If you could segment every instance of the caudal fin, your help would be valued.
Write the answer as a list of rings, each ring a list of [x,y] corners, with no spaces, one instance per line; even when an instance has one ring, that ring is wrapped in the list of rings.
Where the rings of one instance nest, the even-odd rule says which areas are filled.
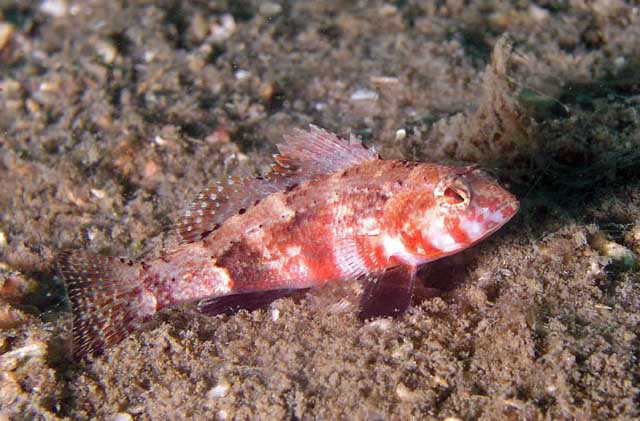
[[[142,285],[129,265],[121,259],[96,255],[75,251],[68,251],[60,254],[58,261],[59,270],[65,281],[73,313],[73,341],[74,357],[79,360],[87,355],[101,352],[106,348],[117,343],[138,327],[151,312],[145,303]]]

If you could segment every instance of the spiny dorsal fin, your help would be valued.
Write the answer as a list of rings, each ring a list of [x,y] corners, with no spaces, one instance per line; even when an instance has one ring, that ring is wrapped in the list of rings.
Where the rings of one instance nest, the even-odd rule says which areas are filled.
[[[295,129],[290,133],[284,135],[284,142],[277,144],[280,154],[275,157],[276,163],[273,168],[275,172],[284,174],[288,173],[301,174],[306,180],[322,175],[328,175],[372,160],[376,160],[380,158],[377,152],[364,146],[358,138],[352,135],[347,139],[342,139],[333,133],[311,124],[310,129],[306,131],[299,129]]]
[[[199,194],[193,202],[189,205],[176,225],[177,230],[183,242],[188,243],[201,240],[219,227],[231,216],[244,212],[268,195],[323,175],[328,175],[371,160],[379,159],[379,155],[374,150],[366,148],[354,135],[347,140],[343,139],[332,133],[311,124],[309,131],[295,129],[284,137],[284,142],[277,145],[279,151],[271,170],[265,177],[245,178],[232,177],[223,182],[214,183]]]

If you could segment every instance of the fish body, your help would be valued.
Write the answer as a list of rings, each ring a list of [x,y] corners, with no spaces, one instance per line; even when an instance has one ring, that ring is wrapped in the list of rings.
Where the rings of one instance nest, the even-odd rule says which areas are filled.
[[[199,301],[198,309],[206,313],[217,313],[221,297],[231,297],[242,307],[243,301],[260,304],[298,290],[366,276],[370,286],[363,297],[361,316],[366,317],[401,314],[409,306],[416,271],[419,266],[462,250],[480,241],[501,227],[518,211],[518,200],[477,167],[453,167],[430,163],[396,160],[384,160],[353,137],[345,140],[312,125],[309,131],[295,130],[285,137],[272,172],[264,178],[230,179],[225,183],[215,183],[197,196],[176,226],[183,243],[153,261],[145,262],[89,255],[81,252],[64,252],[60,259],[61,272],[66,281],[74,314],[75,355],[82,356],[117,342],[161,308],[186,302]]]

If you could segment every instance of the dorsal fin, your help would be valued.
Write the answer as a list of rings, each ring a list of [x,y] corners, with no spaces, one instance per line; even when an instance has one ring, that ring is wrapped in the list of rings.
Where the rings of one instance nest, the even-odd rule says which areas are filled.
[[[218,181],[199,193],[186,209],[176,225],[177,230],[183,242],[188,243],[200,240],[217,229],[230,217],[236,214],[245,212],[249,207],[253,206],[263,198],[271,194],[286,188],[282,179],[278,181],[252,177],[246,178],[230,177],[225,181]]]
[[[280,154],[275,156],[276,163],[273,168],[274,172],[285,174],[299,174],[306,180],[322,175],[328,175],[372,160],[376,160],[380,158],[376,150],[367,148],[355,135],[350,135],[349,139],[342,139],[333,133],[311,124],[308,131],[297,129],[292,130],[289,134],[284,134],[284,142],[277,144]]]
[[[371,160],[379,159],[379,155],[372,149],[368,149],[353,135],[347,140],[311,124],[309,131],[296,129],[285,135],[283,143],[276,144],[280,153],[274,156],[275,162],[272,166],[272,171],[264,177],[243,178],[232,177],[223,182],[216,182],[200,193],[188,207],[176,225],[177,230],[183,242],[187,243],[200,240],[219,227],[230,217],[238,213],[242,213],[268,195],[323,175],[328,175]]]

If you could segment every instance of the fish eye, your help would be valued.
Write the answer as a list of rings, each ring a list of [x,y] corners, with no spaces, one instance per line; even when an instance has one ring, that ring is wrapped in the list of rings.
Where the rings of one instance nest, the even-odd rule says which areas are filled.
[[[454,188],[450,187],[448,187],[444,190],[443,195],[443,199],[447,204],[456,205],[464,202],[464,196],[458,191]]]
[[[436,201],[441,208],[450,209],[463,210],[467,208],[471,199],[471,193],[469,187],[459,176],[453,175],[451,176],[447,176],[441,179],[434,190],[434,194]]]

